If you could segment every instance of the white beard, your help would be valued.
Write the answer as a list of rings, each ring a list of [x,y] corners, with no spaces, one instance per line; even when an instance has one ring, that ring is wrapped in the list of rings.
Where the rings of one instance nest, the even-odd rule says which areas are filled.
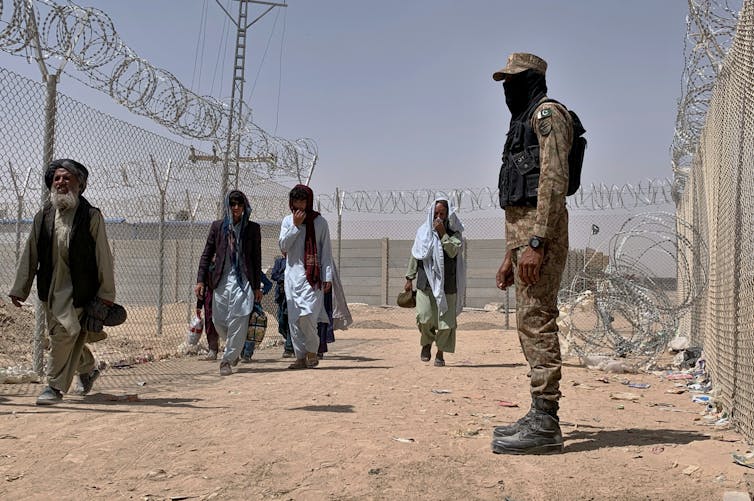
[[[57,210],[62,211],[66,211],[76,207],[78,203],[78,195],[70,191],[64,194],[53,191],[50,192],[50,200],[52,204]]]

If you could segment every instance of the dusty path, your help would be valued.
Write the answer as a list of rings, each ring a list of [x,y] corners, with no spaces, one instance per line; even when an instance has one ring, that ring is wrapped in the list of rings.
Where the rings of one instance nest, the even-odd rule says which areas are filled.
[[[216,364],[189,359],[150,363],[131,369],[107,371],[87,398],[67,396],[62,404],[47,409],[33,406],[40,385],[1,385],[0,394],[0,499],[508,499],[515,500],[692,499],[721,500],[725,491],[746,491],[746,469],[731,462],[731,453],[749,450],[737,434],[702,425],[700,405],[691,403],[689,394],[668,394],[674,383],[649,374],[629,376],[632,381],[652,384],[649,389],[629,389],[641,395],[637,402],[612,400],[609,394],[630,391],[621,381],[627,377],[602,373],[570,365],[565,368],[561,417],[567,444],[563,455],[541,457],[492,455],[489,446],[492,425],[514,420],[528,409],[527,370],[514,333],[497,330],[461,330],[456,354],[445,357],[449,365],[441,369],[419,361],[418,335],[407,329],[353,329],[339,334],[330,354],[316,370],[288,371],[277,347],[258,352],[252,364],[239,366],[237,374],[221,379]],[[138,394],[138,401],[112,400],[131,394]],[[500,401],[519,402],[519,408],[502,407]],[[482,312],[470,321],[486,322]]]

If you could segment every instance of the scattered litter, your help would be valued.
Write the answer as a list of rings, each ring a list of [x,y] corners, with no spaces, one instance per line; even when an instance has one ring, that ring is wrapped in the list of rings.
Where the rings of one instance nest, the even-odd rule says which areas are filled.
[[[646,383],[628,383],[628,387],[631,388],[642,389],[646,389],[651,387],[651,385]]]
[[[711,383],[694,383],[692,384],[688,384],[687,387],[690,391],[705,393],[709,392],[712,388],[712,387]]]
[[[486,419],[490,419],[496,417],[496,415],[495,414],[481,413],[475,413],[477,412],[469,414],[473,417],[481,417]]]
[[[740,465],[750,468],[754,468],[754,453],[750,452],[745,454],[738,454],[734,453],[732,455],[734,462]]]
[[[595,369],[613,373],[638,373],[637,367],[631,365],[620,359],[613,359],[609,357],[596,355],[581,357],[581,364],[590,369]]]
[[[682,394],[686,392],[686,390],[681,388],[677,388],[675,389],[669,389],[665,391],[665,393],[670,394]]]
[[[665,449],[664,448],[663,446],[656,446],[652,448],[651,451],[654,454],[659,454],[663,453]]]
[[[146,478],[150,479],[151,480],[162,480],[167,478],[167,472],[163,469],[156,469],[158,470],[153,470],[147,473]]]
[[[445,413],[449,416],[458,416],[458,413],[456,412],[449,411],[449,412]]]
[[[478,436],[482,429],[483,428],[474,428],[472,429],[460,430],[455,433],[455,435],[461,437],[466,438],[470,438]]]
[[[501,400],[502,401],[498,401],[498,405],[504,407],[518,407],[518,403],[514,402],[507,401]]]
[[[0,435],[0,439],[18,439],[18,437],[12,435],[6,434],[2,434],[4,435]]]
[[[618,410],[622,410],[625,409],[624,405],[621,404],[621,405],[616,406],[617,411]]]
[[[681,368],[694,368],[700,360],[702,353],[702,348],[698,347],[687,347],[683,352],[683,361],[679,364]]]
[[[20,474],[16,475],[6,475],[5,480],[8,482],[10,482],[23,478],[24,475],[23,474]]]
[[[449,394],[453,392],[451,390],[443,389],[431,389],[432,393],[439,394]]]
[[[641,396],[633,393],[611,393],[609,398],[616,400],[627,400],[634,401],[638,400],[642,397]]]
[[[692,397],[692,402],[696,403],[700,403],[707,404],[711,402],[711,397],[708,395],[696,395]]]
[[[595,378],[596,381],[606,383],[610,383],[610,382],[609,378],[605,377]]]
[[[12,384],[35,383],[40,382],[40,376],[33,371],[19,367],[8,367],[6,368],[0,368],[0,384]]]
[[[721,427],[728,427],[730,424],[730,419],[727,417],[723,417],[719,419],[714,423],[714,426]]]
[[[368,474],[371,475],[378,475],[382,473],[382,468],[373,468],[368,470]]]
[[[141,386],[145,386],[147,384],[146,381],[141,381],[136,383],[138,384],[136,385]]]
[[[681,472],[686,475],[690,475],[699,470],[701,466],[694,465],[690,465]]]
[[[688,380],[693,379],[693,375],[688,373],[671,373],[667,375],[666,374],[666,379],[671,380]]]
[[[393,440],[402,443],[414,443],[416,442],[415,439],[411,438],[393,437],[392,438]]]
[[[685,350],[689,347],[689,338],[682,336],[677,336],[668,342],[668,350],[672,352],[679,352]]]

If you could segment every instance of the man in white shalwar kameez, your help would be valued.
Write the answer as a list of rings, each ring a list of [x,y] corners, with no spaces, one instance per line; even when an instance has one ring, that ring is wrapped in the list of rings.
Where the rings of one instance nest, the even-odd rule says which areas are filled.
[[[320,341],[317,326],[318,322],[330,323],[324,304],[324,294],[331,289],[332,273],[332,253],[328,223],[318,212],[313,210],[313,191],[306,185],[297,185],[290,191],[289,204],[292,214],[285,217],[282,222],[279,240],[281,251],[286,255],[285,290],[287,300],[289,324],[296,361],[288,367],[294,369],[313,368],[318,365],[317,353]]]

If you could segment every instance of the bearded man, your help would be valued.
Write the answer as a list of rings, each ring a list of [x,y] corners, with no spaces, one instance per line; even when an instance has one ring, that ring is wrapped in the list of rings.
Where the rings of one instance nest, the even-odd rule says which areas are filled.
[[[14,305],[19,307],[29,294],[36,275],[38,296],[44,307],[50,342],[50,350],[47,368],[47,386],[36,400],[36,405],[49,405],[61,401],[63,392],[67,392],[76,373],[80,376],[83,395],[89,393],[99,374],[93,356],[86,344],[89,334],[102,336],[102,322],[115,299],[113,259],[106,235],[104,219],[100,210],[92,206],[82,195],[87,185],[88,171],[84,165],[72,159],[59,159],[50,163],[46,169],[44,179],[49,192],[49,199],[35,216],[32,228],[16,272],[15,282],[9,294]]]

